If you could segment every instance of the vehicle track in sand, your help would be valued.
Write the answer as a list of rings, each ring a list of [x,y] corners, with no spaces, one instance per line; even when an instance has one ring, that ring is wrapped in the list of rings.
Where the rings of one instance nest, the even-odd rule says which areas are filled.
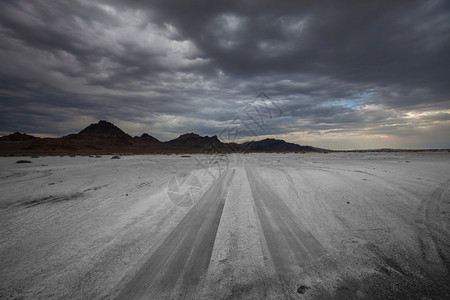
[[[306,228],[286,205],[257,174],[253,168],[247,166],[246,170],[257,214],[260,222],[267,246],[276,270],[280,274],[292,271],[292,266],[303,267],[318,259],[327,253],[324,248]]]
[[[226,169],[192,208],[125,286],[116,299],[165,299],[173,297],[177,298],[192,296],[196,291],[198,284],[207,271],[210,261],[216,235],[226,198],[235,170]]]
[[[450,273],[450,244],[448,241],[448,234],[443,225],[441,214],[441,206],[444,201],[444,196],[450,187],[450,180],[441,183],[420,205],[417,210],[416,222],[420,229],[421,229],[418,234],[418,242],[422,253],[422,259],[432,264],[440,265],[440,261],[435,261],[431,254],[435,251],[445,267],[448,273]]]

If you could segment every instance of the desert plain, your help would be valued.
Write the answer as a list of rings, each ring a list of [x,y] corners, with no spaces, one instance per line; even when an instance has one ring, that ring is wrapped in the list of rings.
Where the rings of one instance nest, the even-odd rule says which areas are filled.
[[[450,299],[450,153],[445,151],[432,152],[384,152],[266,153],[211,155],[134,155],[111,159],[111,155],[96,157],[81,156],[13,157],[0,157],[0,299],[399,299]],[[20,158],[32,163],[16,163]]]

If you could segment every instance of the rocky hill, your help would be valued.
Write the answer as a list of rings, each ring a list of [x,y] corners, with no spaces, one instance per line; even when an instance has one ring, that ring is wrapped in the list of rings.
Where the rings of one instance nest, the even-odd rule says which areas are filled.
[[[286,152],[293,151],[291,152],[298,151],[315,151],[314,147],[308,146],[304,146],[292,143],[287,142],[283,140],[268,138],[263,140],[243,143],[243,145],[248,146],[249,149],[256,151],[266,151],[271,152],[275,151]]]
[[[33,136],[25,133],[16,132],[14,133],[6,136],[0,137],[1,142],[2,141],[25,141],[34,140],[38,138]]]
[[[0,154],[5,155],[28,154],[56,154],[61,153],[74,154],[92,154],[111,153],[134,154],[157,153],[209,153],[220,152],[224,153],[237,152],[267,152],[316,151],[312,146],[302,146],[281,140],[271,139],[267,139],[259,141],[240,144],[232,143],[225,143],[219,140],[217,136],[203,136],[193,133],[182,134],[179,137],[166,142],[162,142],[150,135],[145,133],[140,136],[132,137],[113,124],[104,120],[102,120],[97,123],[89,125],[78,133],[72,134],[58,138],[37,138],[26,134],[16,133],[0,138]]]
[[[150,135],[146,133],[144,133],[139,137],[135,137],[134,139],[142,142],[151,143],[162,143],[159,140]]]
[[[89,126],[79,132],[77,136],[88,137],[111,138],[131,139],[131,136],[122,131],[122,130],[113,124],[104,120],[100,120],[98,123],[89,125]]]

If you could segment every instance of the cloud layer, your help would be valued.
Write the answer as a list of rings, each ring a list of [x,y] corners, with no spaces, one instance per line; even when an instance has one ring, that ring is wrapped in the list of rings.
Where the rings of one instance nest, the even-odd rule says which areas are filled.
[[[0,11],[0,133],[17,131],[44,134],[62,135],[76,131],[99,119],[109,119],[131,134],[150,133],[163,140],[191,131],[201,134],[218,134],[233,121],[262,89],[283,112],[281,117],[269,119],[258,135],[284,138],[290,141],[334,149],[395,147],[408,148],[450,148],[450,86],[447,81],[450,76],[450,5],[448,1],[194,1],[158,0],[150,1],[3,1]],[[239,137],[243,140],[249,137],[246,132]]]

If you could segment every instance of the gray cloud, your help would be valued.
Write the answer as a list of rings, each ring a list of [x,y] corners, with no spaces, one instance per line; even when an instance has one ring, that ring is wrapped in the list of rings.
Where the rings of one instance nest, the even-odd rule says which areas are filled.
[[[363,141],[378,134],[394,138],[401,132],[419,138],[421,143],[406,138],[402,147],[450,147],[450,139],[443,132],[450,127],[448,116],[449,112],[450,44],[450,4],[446,1],[203,1],[60,1],[56,2],[42,1],[4,1],[0,10],[0,134],[18,130],[37,133],[60,135],[75,131],[98,119],[110,119],[132,134],[147,132],[165,140],[185,131],[193,131],[202,134],[217,134],[232,121],[243,107],[263,88],[283,111],[283,118],[270,120],[260,134],[291,137],[294,142],[330,142],[326,147],[352,147],[346,136]],[[391,140],[386,139],[381,147],[389,147]],[[432,131],[439,137],[429,137]]]

